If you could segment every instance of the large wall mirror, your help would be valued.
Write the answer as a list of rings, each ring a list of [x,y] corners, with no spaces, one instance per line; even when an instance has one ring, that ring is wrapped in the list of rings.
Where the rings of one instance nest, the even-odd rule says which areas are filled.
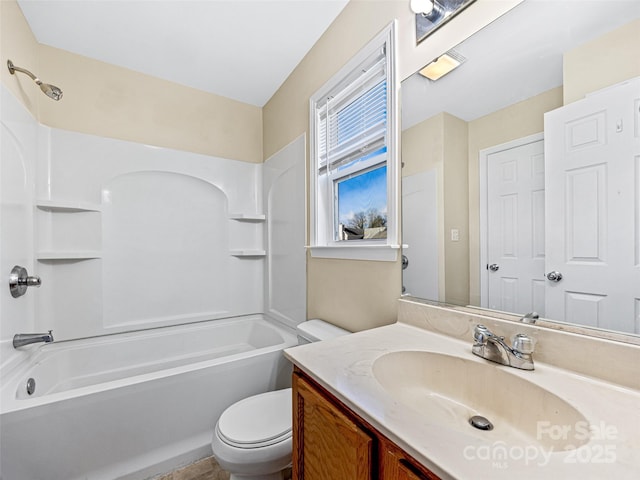
[[[445,303],[525,315],[533,311],[559,325],[571,324],[633,335],[640,335],[640,4],[636,1],[545,1],[527,0],[453,49],[450,56],[462,64],[435,82],[417,73],[402,83],[403,241],[404,245],[403,292],[407,295]]]

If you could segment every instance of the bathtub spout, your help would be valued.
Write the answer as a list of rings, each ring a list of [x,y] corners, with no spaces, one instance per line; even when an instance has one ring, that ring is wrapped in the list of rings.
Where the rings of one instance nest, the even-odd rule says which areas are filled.
[[[44,342],[45,343],[49,343],[54,341],[51,329],[48,333],[28,334],[18,334],[14,335],[13,340],[13,347],[17,348],[34,343]]]

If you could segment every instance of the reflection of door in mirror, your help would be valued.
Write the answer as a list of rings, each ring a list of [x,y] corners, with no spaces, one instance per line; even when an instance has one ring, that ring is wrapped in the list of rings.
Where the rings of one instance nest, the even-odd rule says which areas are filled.
[[[481,269],[482,297],[481,306],[495,310],[514,312],[537,312],[540,316],[545,316],[544,281],[544,147],[541,135],[534,135],[485,150],[480,152],[480,186],[481,198],[486,198],[486,208],[481,208],[481,250],[486,253],[486,260],[482,257],[480,262],[485,262],[485,270]]]
[[[403,294],[424,298],[439,299],[439,275],[437,221],[437,178],[435,170],[431,170],[413,174],[402,178],[403,243],[408,246],[404,249],[404,254],[407,259],[406,266],[403,271]],[[412,221],[417,219],[421,221]]]
[[[547,154],[547,220],[554,225],[564,224],[564,228],[547,231],[546,270],[562,272],[560,282],[547,278],[547,313],[554,318],[578,324],[640,334],[640,78],[612,87],[549,113],[545,117],[545,150]]]

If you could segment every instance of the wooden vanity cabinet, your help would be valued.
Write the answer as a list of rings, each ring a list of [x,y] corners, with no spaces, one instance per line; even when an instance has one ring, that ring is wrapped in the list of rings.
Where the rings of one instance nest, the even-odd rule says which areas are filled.
[[[437,476],[425,468],[302,372],[295,368],[293,378],[293,480],[439,480]]]
[[[389,440],[380,435],[381,447],[383,454],[380,469],[380,475],[378,478],[382,480],[441,480],[436,475],[421,465]]]

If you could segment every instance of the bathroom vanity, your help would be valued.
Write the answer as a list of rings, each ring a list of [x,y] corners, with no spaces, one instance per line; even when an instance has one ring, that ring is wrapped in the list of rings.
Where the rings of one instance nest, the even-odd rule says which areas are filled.
[[[294,408],[293,431],[294,444],[293,453],[293,478],[310,480],[315,479],[335,479],[364,480],[374,478],[382,480],[434,480],[440,478],[423,466],[309,377],[296,367],[293,377],[293,404]]]
[[[640,468],[640,379],[634,370],[640,362],[640,345],[560,331],[471,312],[400,299],[397,323],[322,342],[286,349],[285,354],[295,365],[293,384],[293,470],[295,480],[339,479],[457,479],[484,478],[501,479],[578,478],[582,479],[637,478]],[[476,325],[485,324],[492,331],[507,338],[524,333],[535,341],[534,370],[523,370],[492,362],[471,353]],[[488,430],[470,421],[475,416],[485,417],[494,427]],[[603,359],[617,365],[613,369]]]

